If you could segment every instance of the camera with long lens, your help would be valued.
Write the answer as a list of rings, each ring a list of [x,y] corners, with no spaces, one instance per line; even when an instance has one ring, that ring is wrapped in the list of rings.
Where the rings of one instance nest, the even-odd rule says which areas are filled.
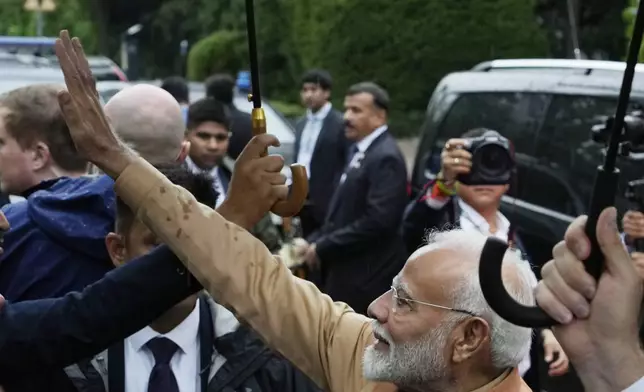
[[[624,126],[621,132],[619,141],[620,145],[620,155],[625,156],[629,156],[634,159],[643,158],[636,156],[644,153],[644,112],[641,110],[635,110],[624,116]],[[608,144],[614,120],[614,117],[608,117],[605,122],[592,127],[591,132],[592,141],[603,144]],[[634,156],[633,153],[638,154]]]
[[[459,182],[466,185],[501,185],[510,184],[515,167],[515,163],[512,150],[512,146],[509,140],[493,130],[488,130],[483,135],[478,137],[465,139],[464,147],[472,156],[472,166],[469,173],[458,177]]]

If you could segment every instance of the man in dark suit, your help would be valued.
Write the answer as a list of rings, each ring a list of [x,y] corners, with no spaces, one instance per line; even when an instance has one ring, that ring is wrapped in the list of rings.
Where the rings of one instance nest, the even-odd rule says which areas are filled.
[[[345,136],[353,142],[346,167],[330,203],[324,224],[320,230],[309,237],[309,243],[304,257],[309,265],[319,265],[322,273],[322,290],[335,300],[346,302],[357,312],[365,314],[369,303],[389,289],[393,278],[405,262],[404,246],[398,230],[407,200],[406,184],[407,180],[406,164],[395,140],[387,131],[387,114],[389,106],[389,98],[387,92],[375,83],[366,82],[353,85],[347,93],[344,104],[346,125]]]
[[[206,96],[214,99],[224,104],[227,110],[227,115],[230,122],[230,128],[231,135],[228,147],[228,155],[235,160],[252,137],[252,124],[250,114],[239,110],[233,103],[235,84],[233,77],[227,74],[216,74],[205,80],[206,92]]]
[[[307,237],[322,226],[332,196],[346,162],[346,155],[348,151],[349,143],[344,134],[344,121],[341,113],[333,108],[330,99],[332,81],[329,73],[323,70],[310,70],[303,75],[301,82],[301,99],[303,104],[307,109],[306,115],[299,119],[296,124],[296,135],[294,156],[296,161],[306,167],[309,178],[309,195],[306,203],[300,214],[303,236]]]

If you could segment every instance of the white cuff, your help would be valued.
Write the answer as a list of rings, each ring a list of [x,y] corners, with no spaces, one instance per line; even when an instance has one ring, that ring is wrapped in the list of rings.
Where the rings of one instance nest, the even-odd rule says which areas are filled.
[[[644,377],[643,377],[626,389],[621,392],[644,392]]]

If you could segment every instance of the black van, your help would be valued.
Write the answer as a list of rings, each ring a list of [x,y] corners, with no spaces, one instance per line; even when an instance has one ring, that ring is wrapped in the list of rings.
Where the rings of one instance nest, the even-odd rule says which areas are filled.
[[[602,163],[604,146],[591,141],[591,128],[614,114],[621,83],[621,73],[599,75],[525,71],[516,70],[511,72],[486,72],[474,71],[449,74],[438,84],[429,102],[412,174],[412,193],[417,194],[424,184],[435,176],[440,167],[440,151],[448,139],[457,137],[471,128],[484,127],[497,130],[514,143],[517,161],[517,182],[503,199],[502,211],[516,225],[533,263],[539,266],[551,258],[551,250],[555,243],[561,240],[568,225],[577,216],[586,212],[597,166]],[[622,172],[617,204],[622,212],[628,206],[622,192],[628,181],[644,176],[643,163],[623,160],[618,164]],[[630,110],[637,108],[644,102],[644,75],[637,75],[633,87]]]

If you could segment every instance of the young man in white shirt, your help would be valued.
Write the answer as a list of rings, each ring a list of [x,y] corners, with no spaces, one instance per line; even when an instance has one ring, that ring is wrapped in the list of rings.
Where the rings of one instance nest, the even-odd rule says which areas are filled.
[[[228,154],[231,135],[231,119],[225,104],[213,98],[204,98],[191,104],[188,111],[187,128],[184,140],[190,143],[189,153],[185,160],[185,164],[191,172],[196,174],[203,173],[208,175],[211,179],[211,183],[214,190],[218,195],[216,206],[219,207],[224,200],[227,193],[235,162]],[[280,231],[272,221],[269,213],[250,231],[273,252],[277,251],[281,247],[282,239]]]
[[[103,382],[110,386],[108,391],[141,392],[203,392],[222,389],[244,392],[251,390],[256,392],[275,391],[320,391],[314,384],[287,361],[272,353],[254,334],[250,329],[241,326],[232,313],[204,293],[190,296],[162,314],[152,323],[94,358],[90,362],[91,371],[85,363],[66,368],[69,377],[81,392],[103,387]],[[160,239],[145,226],[122,201],[117,200],[115,231],[106,236],[106,245],[113,262],[117,267],[149,252],[161,243]],[[218,196],[211,186],[211,179],[204,175],[192,173],[180,164],[161,168],[162,172],[175,184],[191,192],[199,202],[213,208]]]
[[[512,244],[525,254],[520,240],[511,229],[509,220],[499,211],[502,196],[509,190],[509,184],[495,185],[466,185],[458,182],[458,175],[468,175],[472,168],[472,156],[464,147],[465,139],[479,137],[489,130],[480,128],[468,131],[459,139],[450,139],[446,144],[441,154],[441,169],[436,180],[429,182],[424,192],[407,207],[403,221],[403,235],[408,251],[412,252],[422,244],[428,230],[441,229],[447,226],[458,226],[464,229],[477,231],[489,236],[494,236]],[[564,375],[568,370],[568,358],[549,329],[542,329],[536,342],[542,341],[545,359],[549,364],[548,375],[553,376]],[[536,368],[530,371],[533,359],[539,358],[533,343],[533,353],[525,357],[519,366],[519,373],[526,378],[526,382],[535,390],[539,390],[539,373]],[[533,286],[537,285],[536,275],[532,274]]]

